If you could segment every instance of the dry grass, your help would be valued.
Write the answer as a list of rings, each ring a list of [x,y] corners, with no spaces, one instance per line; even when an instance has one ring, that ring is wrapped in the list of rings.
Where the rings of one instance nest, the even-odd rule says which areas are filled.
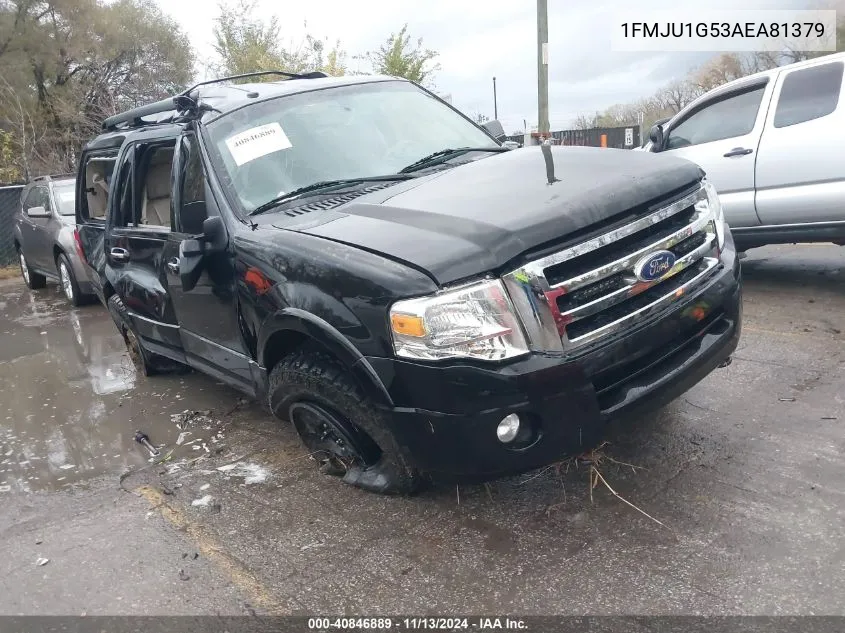
[[[0,280],[4,280],[18,278],[20,277],[20,271],[17,265],[7,265],[9,266],[0,267]]]
[[[622,502],[657,524],[671,531],[668,526],[622,496],[610,485],[600,469],[602,465],[608,463],[629,468],[635,473],[644,468],[625,462],[619,461],[611,457],[603,450],[608,443],[604,442],[599,447],[554,466],[559,473],[564,466],[567,472],[572,464],[576,468],[583,466],[588,466],[590,500],[593,504],[593,491],[600,483],[614,496]]]

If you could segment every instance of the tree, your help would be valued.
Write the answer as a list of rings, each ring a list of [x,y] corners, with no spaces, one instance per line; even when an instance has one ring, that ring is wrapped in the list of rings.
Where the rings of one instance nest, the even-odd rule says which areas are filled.
[[[267,23],[255,18],[254,13],[256,4],[254,0],[239,0],[234,4],[220,3],[219,14],[214,20],[213,34],[215,41],[213,47],[219,58],[218,71],[226,75],[237,75],[261,70],[282,69],[284,65],[279,33],[280,29],[278,18],[273,15]]]
[[[582,130],[592,129],[598,127],[598,114],[584,115],[577,116],[572,125],[573,129]]]
[[[393,33],[379,49],[364,54],[363,58],[367,60],[375,73],[400,77],[425,85],[431,83],[433,73],[440,69],[439,63],[433,62],[440,54],[430,49],[424,49],[422,38],[417,39],[415,47],[411,43],[411,37],[408,33],[408,25],[404,24],[398,33]]]
[[[320,70],[331,76],[342,76],[346,74],[347,68],[346,61],[347,55],[345,51],[341,49],[339,40],[326,56],[326,60]]]
[[[317,38],[307,33],[299,44],[282,45],[279,19],[276,15],[264,20],[255,16],[256,0],[235,0],[234,3],[221,2],[213,31],[215,40],[214,47],[218,60],[212,66],[217,75],[234,75],[266,70],[281,70],[293,73],[312,71],[322,71],[330,75],[343,75],[346,71],[346,54],[339,41],[326,53],[326,40]],[[252,78],[244,81],[276,81],[278,77],[268,76],[261,78]]]
[[[97,132],[103,118],[116,112],[181,90],[193,75],[193,52],[184,32],[150,0],[0,0],[0,76],[4,80],[0,90],[0,126],[12,135],[16,164],[25,178],[43,171],[69,171],[74,168],[79,147]]]
[[[663,109],[673,114],[677,113],[696,98],[700,94],[695,87],[689,80],[680,80],[672,81],[656,94],[654,98],[661,107]]]

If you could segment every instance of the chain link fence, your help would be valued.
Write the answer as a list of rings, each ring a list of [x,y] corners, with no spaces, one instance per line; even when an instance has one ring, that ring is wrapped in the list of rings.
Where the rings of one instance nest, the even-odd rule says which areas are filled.
[[[16,185],[14,186],[4,186],[0,187],[0,266],[6,266],[16,262],[17,258],[13,240],[14,233],[15,217],[20,207],[20,198],[24,185]]]

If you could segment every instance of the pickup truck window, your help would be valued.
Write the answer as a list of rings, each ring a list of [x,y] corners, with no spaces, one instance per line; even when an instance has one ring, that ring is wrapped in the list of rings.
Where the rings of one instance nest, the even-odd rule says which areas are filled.
[[[679,124],[670,130],[666,144],[666,149],[674,149],[742,136],[752,132],[766,85],[762,85],[753,89],[719,99],[705,106],[691,115]]]
[[[412,84],[398,81],[368,83],[290,95],[255,103],[220,117],[207,125],[213,164],[221,179],[231,183],[244,210],[250,211],[278,195],[321,181],[391,174],[427,155],[448,148],[498,146],[487,134],[448,106]]]
[[[782,85],[773,124],[775,128],[781,128],[816,119],[834,112],[837,106],[841,90],[844,65],[841,61],[793,71],[786,76]]]

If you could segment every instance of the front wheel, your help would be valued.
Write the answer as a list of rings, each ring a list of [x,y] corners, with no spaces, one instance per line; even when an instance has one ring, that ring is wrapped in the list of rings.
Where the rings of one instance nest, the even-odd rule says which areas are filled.
[[[32,290],[44,288],[46,284],[46,277],[30,270],[27,260],[22,250],[18,250],[19,262],[22,277],[27,287]]]
[[[422,478],[411,466],[388,428],[384,415],[367,399],[344,366],[331,356],[321,351],[305,347],[284,358],[273,369],[269,378],[269,405],[276,418],[292,422],[305,446],[321,463],[322,472],[341,476],[344,482],[379,494],[409,494],[419,487]]]

